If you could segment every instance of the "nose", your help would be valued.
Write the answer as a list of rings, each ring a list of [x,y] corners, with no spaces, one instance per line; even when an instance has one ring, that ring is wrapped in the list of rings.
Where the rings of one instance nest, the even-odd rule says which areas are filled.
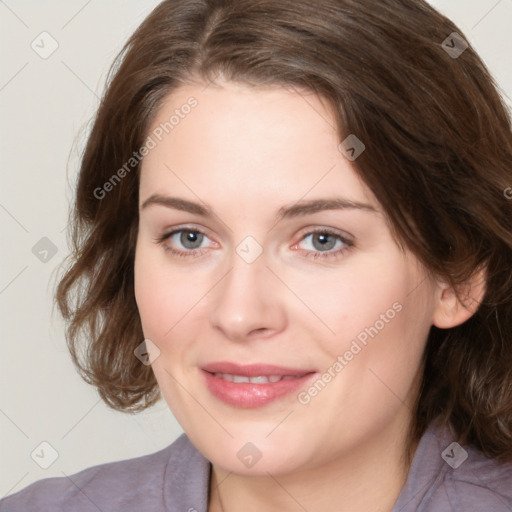
[[[248,263],[237,254],[233,255],[231,269],[212,291],[212,307],[210,315],[210,323],[214,329],[221,331],[224,336],[233,341],[246,341],[252,339],[269,337],[283,330],[286,326],[287,320],[284,301],[284,291],[280,290],[280,282],[268,267],[263,253],[254,261]]]

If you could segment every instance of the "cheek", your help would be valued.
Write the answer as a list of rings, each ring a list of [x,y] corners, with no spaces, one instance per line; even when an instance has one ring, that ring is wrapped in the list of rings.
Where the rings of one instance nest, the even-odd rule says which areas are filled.
[[[316,320],[310,315],[310,328],[316,330],[315,338],[321,341],[330,354],[339,354],[341,350],[347,350],[352,340],[357,338],[363,343],[374,336],[389,329],[390,324],[399,324],[403,315],[401,311],[409,293],[417,283],[417,278],[404,264],[400,256],[391,252],[386,259],[380,253],[378,258],[363,255],[348,262],[346,268],[341,268],[336,271],[324,269],[320,272],[291,275],[287,282],[295,282],[294,290],[304,301],[315,316]]]
[[[363,409],[367,411],[382,409],[382,414],[400,404],[398,397],[403,400],[411,387],[419,367],[433,312],[432,294],[427,281],[422,282],[424,277],[420,268],[405,264],[401,256],[393,255],[387,260],[370,264],[361,260],[361,266],[354,267],[336,281],[328,279],[317,281],[317,286],[309,296],[311,307],[330,329],[333,333],[325,335],[325,327],[319,322],[314,323],[323,356],[325,371],[330,370],[336,376],[328,386],[331,390],[320,401],[333,402],[327,408],[338,411],[342,404],[350,404],[353,410]]]
[[[164,251],[138,247],[136,252],[135,265],[135,295],[144,331],[146,337],[164,342],[171,339],[175,329],[187,323],[189,312],[199,304],[200,299],[207,291],[200,283],[205,283],[205,279],[198,279],[196,275],[192,284],[190,273],[184,268],[169,265]]]
[[[187,360],[187,355],[192,343],[188,341],[197,337],[191,330],[196,324],[194,317],[197,308],[192,306],[198,302],[198,287],[190,285],[190,275],[170,266],[165,260],[165,254],[160,254],[152,248],[137,246],[134,269],[135,295],[145,338],[151,340],[159,347],[160,355],[152,362],[152,368],[161,392],[170,408],[182,425],[187,425],[188,418],[194,418],[198,412],[190,409],[191,405],[182,392],[179,383],[186,381],[185,373],[190,366]]]
[[[166,311],[172,311],[173,301],[173,295],[169,293],[165,293],[167,286],[160,273],[158,267],[149,253],[143,249],[137,248],[134,268],[135,290],[135,296],[144,332],[145,337],[154,340],[161,338],[163,333],[166,322]]]

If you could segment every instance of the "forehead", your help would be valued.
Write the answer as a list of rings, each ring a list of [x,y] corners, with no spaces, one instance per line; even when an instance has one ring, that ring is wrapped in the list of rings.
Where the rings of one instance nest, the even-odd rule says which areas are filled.
[[[148,135],[154,142],[154,146],[143,159],[141,178],[141,200],[149,194],[181,191],[188,197],[221,193],[235,202],[237,198],[246,202],[253,199],[270,204],[275,198],[276,204],[299,199],[342,195],[356,201],[377,203],[371,192],[362,182],[349,161],[343,156],[338,147],[340,141],[334,117],[325,101],[312,93],[280,87],[254,87],[228,82],[216,84],[197,84],[181,86],[168,95],[153,120]]]

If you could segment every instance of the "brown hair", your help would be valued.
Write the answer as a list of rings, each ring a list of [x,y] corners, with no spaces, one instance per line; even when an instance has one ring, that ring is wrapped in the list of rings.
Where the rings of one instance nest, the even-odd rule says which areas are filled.
[[[487,267],[486,295],[476,313],[461,326],[444,330],[432,326],[425,350],[423,382],[415,409],[415,421],[410,438],[416,440],[437,416],[452,423],[461,441],[472,443],[489,456],[512,460],[512,203],[505,192],[512,184],[512,141],[510,117],[494,81],[471,45],[465,48],[452,33],[464,34],[449,20],[421,0],[179,0],[166,0],[156,7],[128,41],[109,74],[108,84],[84,151],[76,193],[71,236],[73,244],[70,265],[59,284],[55,298],[68,324],[67,341],[74,361],[85,380],[97,387],[103,400],[114,409],[129,411],[143,410],[160,397],[151,367],[140,364],[133,351],[144,339],[134,296],[134,253],[138,221],[138,164],[105,194],[96,192],[143,146],[150,123],[164,98],[174,89],[194,79],[208,82],[221,73],[226,79],[256,86],[270,85],[305,88],[328,100],[336,119],[341,141],[354,133],[367,147],[353,165],[383,206],[398,241],[413,252],[428,269],[455,285],[466,282],[478,267]]]

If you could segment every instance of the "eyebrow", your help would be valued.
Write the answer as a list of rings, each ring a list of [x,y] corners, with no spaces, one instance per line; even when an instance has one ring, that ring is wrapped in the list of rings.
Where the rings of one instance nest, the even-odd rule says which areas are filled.
[[[351,209],[367,211],[373,213],[378,213],[378,210],[373,206],[369,204],[342,198],[326,199],[302,200],[290,205],[284,206],[279,209],[276,216],[278,221],[288,218],[294,218],[326,210],[336,210]],[[140,209],[143,210],[152,205],[158,205],[179,210],[209,218],[213,217],[213,211],[210,207],[191,201],[185,199],[157,194],[154,194],[145,200]]]

